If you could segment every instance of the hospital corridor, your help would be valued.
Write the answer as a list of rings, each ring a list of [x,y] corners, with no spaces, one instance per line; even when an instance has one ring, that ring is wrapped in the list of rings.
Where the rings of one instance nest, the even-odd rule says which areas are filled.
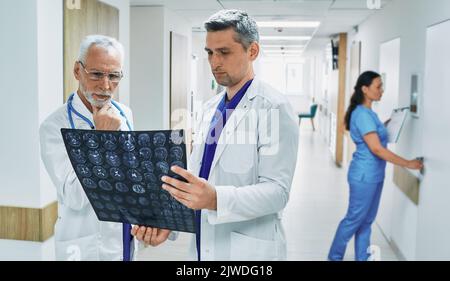
[[[400,264],[411,261],[450,261],[450,147],[450,55],[450,0],[1,0],[0,5],[0,96],[2,100],[0,151],[0,261],[97,261],[138,262],[165,261],[156,270],[184,270],[176,276],[189,275],[186,268],[205,261],[205,267],[224,265],[249,266],[243,262],[262,262],[258,273],[281,272],[284,264],[296,270],[296,263],[272,263],[274,261],[313,261],[322,264],[374,261]]]
[[[288,260],[301,261],[323,261],[327,255],[336,226],[345,213],[348,199],[348,190],[345,185],[346,171],[335,166],[329,155],[322,153],[326,148],[326,142],[312,131],[311,126],[305,126],[300,132],[300,145],[296,172],[293,182],[290,200],[283,214],[283,218],[288,244]],[[148,248],[139,256],[139,260],[183,260],[190,242],[188,235],[184,235],[172,243],[155,248]],[[403,259],[399,253],[390,245],[378,225],[373,225],[373,244],[378,246],[381,259],[387,261],[394,261]],[[350,261],[354,259],[353,254],[353,241],[351,241],[345,259]],[[320,176],[324,174],[328,177]]]

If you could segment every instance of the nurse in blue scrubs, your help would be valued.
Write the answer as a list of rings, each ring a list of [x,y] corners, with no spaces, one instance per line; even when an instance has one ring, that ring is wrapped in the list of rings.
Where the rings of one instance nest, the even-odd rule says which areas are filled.
[[[328,260],[343,260],[347,244],[351,238],[355,235],[355,260],[360,261],[366,261],[369,257],[368,250],[370,243],[371,226],[376,217],[381,195],[385,174],[386,160],[390,163],[411,169],[420,169],[424,166],[420,160],[407,160],[395,154],[387,149],[388,134],[385,125],[379,119],[377,115],[372,109],[372,103],[381,99],[383,92],[383,87],[380,75],[374,72],[369,71],[360,75],[351,98],[351,103],[345,115],[345,123],[356,146],[356,151],[353,156],[348,173],[348,179],[350,190],[349,206],[346,215],[339,225],[337,230],[328,256]]]

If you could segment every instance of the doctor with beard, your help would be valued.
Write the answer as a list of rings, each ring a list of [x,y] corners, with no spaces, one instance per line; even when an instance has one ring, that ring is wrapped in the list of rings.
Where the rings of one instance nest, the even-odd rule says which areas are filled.
[[[121,260],[128,261],[133,259],[134,242],[130,233],[131,225],[99,221],[73,169],[67,154],[61,134],[60,129],[64,128],[121,131],[132,130],[133,121],[131,109],[112,100],[114,94],[123,76],[122,69],[124,53],[122,45],[115,38],[99,35],[90,35],[85,38],[81,44],[78,60],[74,64],[74,76],[79,82],[79,89],[70,95],[68,101],[54,112],[41,124],[40,133],[41,157],[48,173],[57,191],[58,207],[58,217],[55,227],[55,247],[57,260]],[[169,236],[170,231],[158,231],[158,239],[163,241]]]

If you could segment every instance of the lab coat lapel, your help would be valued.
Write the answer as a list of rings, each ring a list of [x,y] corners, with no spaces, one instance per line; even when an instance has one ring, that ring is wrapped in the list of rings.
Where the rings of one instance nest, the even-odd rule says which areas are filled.
[[[250,109],[251,101],[255,96],[258,85],[258,81],[254,80],[248,89],[245,95],[240,102],[236,108],[230,116],[225,125],[219,138],[213,161],[211,166],[210,175],[221,156],[224,150],[229,143],[234,144],[234,139],[235,133],[240,123],[248,113]]]

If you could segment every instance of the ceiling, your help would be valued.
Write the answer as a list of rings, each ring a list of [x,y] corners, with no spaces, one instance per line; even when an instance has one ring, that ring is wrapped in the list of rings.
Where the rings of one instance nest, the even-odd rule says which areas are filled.
[[[219,10],[224,9],[239,9],[247,11],[257,21],[320,21],[320,26],[317,28],[260,28],[260,36],[275,35],[284,36],[288,35],[305,36],[311,36],[310,40],[300,42],[270,41],[270,44],[275,44],[283,46],[292,44],[305,46],[305,52],[312,52],[322,50],[330,40],[330,37],[342,32],[347,32],[364,21],[370,16],[378,11],[375,9],[369,9],[367,2],[376,2],[380,0],[130,0],[132,6],[164,6],[180,15],[184,17],[192,23],[193,31],[203,31],[203,23],[210,15]],[[381,0],[381,8],[383,8],[393,0]],[[269,43],[262,41],[262,45]]]

